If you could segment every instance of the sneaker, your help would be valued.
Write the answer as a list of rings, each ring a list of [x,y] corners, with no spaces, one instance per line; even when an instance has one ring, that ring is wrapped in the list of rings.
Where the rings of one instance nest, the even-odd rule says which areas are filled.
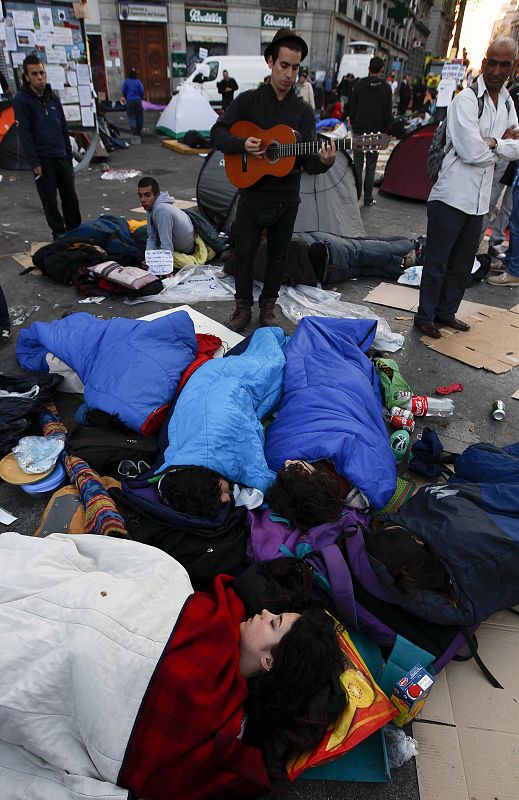
[[[500,259],[500,260],[505,258],[507,252],[507,248],[502,245],[489,245],[488,252],[489,255],[494,258]]]
[[[490,266],[489,271],[493,273],[502,273],[506,271],[506,267],[503,261],[496,261],[498,262],[493,262]]]
[[[486,280],[488,284],[499,286],[519,286],[519,276],[512,275],[505,270],[501,273],[489,276]]]

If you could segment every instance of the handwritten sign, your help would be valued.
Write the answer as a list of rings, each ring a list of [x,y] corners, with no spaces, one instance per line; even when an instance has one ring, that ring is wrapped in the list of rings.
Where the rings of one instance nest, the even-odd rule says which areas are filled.
[[[173,273],[173,255],[171,251],[159,249],[157,250],[146,250],[145,259],[149,272],[158,276]]]

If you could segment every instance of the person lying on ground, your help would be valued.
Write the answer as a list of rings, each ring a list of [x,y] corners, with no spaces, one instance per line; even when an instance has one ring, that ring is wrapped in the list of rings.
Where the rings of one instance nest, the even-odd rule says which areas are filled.
[[[176,796],[190,800],[206,800],[220,795],[246,797],[267,793],[270,783],[261,750],[264,741],[303,716],[316,693],[329,691],[327,709],[337,715],[345,704],[337,683],[343,664],[331,620],[320,608],[273,615],[267,609],[249,618],[229,576],[218,576],[209,592],[193,592],[187,573],[179,563],[159,550],[129,540],[87,535],[53,534],[45,539],[6,533],[0,537],[0,632],[3,644],[0,656],[0,783],[2,797],[23,798],[30,782],[31,796],[46,800],[86,800],[135,797],[153,800]],[[324,731],[315,731],[318,742]]]
[[[353,507],[367,510],[369,502],[362,493],[336,472],[331,462],[324,460],[312,463],[301,460],[287,461],[285,463],[285,469],[279,472],[275,481],[267,493],[265,498],[272,511],[289,520],[291,526],[305,532],[314,527],[324,524],[338,521],[346,507]]]
[[[162,475],[157,485],[158,492],[163,503],[181,513],[199,517],[216,517],[223,505],[231,503],[233,484],[215,471],[204,467],[187,466],[177,469],[170,469]]]
[[[191,253],[195,245],[195,233],[192,221],[186,213],[175,206],[175,199],[166,191],[161,192],[158,182],[152,177],[142,177],[138,183],[138,193],[141,204],[146,213],[147,223],[147,235],[146,250],[164,250],[171,253],[171,267],[173,263],[173,257],[175,249],[185,253]],[[160,276],[164,278],[172,274],[172,269],[168,272]]]

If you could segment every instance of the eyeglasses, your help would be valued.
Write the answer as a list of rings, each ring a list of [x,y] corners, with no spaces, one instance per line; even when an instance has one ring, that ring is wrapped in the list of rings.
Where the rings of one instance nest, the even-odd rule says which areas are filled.
[[[487,59],[486,65],[492,68],[499,66],[500,68],[509,69],[512,67],[512,61],[501,61],[494,59]]]
[[[118,466],[118,474],[124,477],[134,478],[150,470],[151,468],[147,462],[140,460],[136,463],[127,459],[123,459]]]

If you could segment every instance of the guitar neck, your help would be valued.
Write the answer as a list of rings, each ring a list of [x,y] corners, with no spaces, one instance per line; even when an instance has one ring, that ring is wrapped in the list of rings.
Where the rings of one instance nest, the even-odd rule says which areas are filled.
[[[279,157],[292,157],[302,155],[313,155],[319,153],[324,140],[319,141],[309,141],[286,144],[277,144],[277,150]],[[346,138],[344,139],[334,139],[337,151],[343,152],[351,149],[352,145],[352,138]]]

